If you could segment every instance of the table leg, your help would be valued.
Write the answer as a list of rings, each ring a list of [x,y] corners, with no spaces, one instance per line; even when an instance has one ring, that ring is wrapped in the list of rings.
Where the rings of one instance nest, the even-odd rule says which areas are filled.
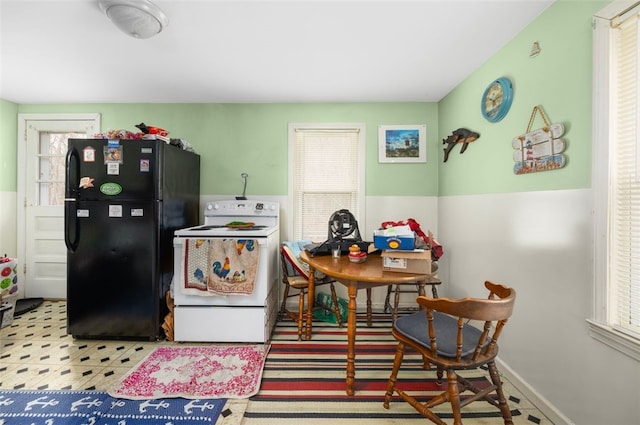
[[[396,285],[395,287],[394,298],[394,306],[392,310],[392,319],[393,323],[397,319],[399,302],[401,289],[400,290],[400,285]]]
[[[390,296],[392,291],[392,284],[389,284],[387,287],[387,293],[385,299],[384,305],[384,309],[383,311],[385,314],[389,312],[391,308],[390,300]]]
[[[347,395],[354,395],[355,377],[355,350],[356,328],[356,312],[357,304],[356,306],[357,286],[349,284],[348,289],[349,302],[348,300],[348,334],[347,357],[346,380],[346,389]]]
[[[315,270],[313,266],[309,266],[309,276],[307,294],[308,297],[307,302],[306,327],[306,340],[311,340],[312,323],[313,315],[314,296],[315,284]]]
[[[372,306],[371,297],[372,289],[370,288],[366,288],[367,302],[367,309],[366,314],[367,322],[367,326],[370,327],[372,326]]]

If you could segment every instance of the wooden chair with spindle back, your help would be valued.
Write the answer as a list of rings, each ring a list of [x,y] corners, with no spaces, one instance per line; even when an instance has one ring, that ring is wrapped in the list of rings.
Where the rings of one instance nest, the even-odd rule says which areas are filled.
[[[450,401],[455,425],[462,425],[461,408],[476,400],[484,400],[497,407],[501,412],[505,425],[512,425],[511,412],[507,404],[502,388],[502,383],[495,362],[498,351],[497,341],[507,321],[512,314],[516,295],[515,290],[505,286],[486,281],[485,286],[489,291],[488,299],[468,298],[458,299],[418,297],[417,302],[425,310],[398,318],[393,324],[392,334],[398,343],[392,371],[388,383],[383,406],[388,410],[394,391],[422,415],[438,425],[447,425],[444,421],[433,412],[431,408]],[[437,380],[440,384],[445,371],[447,376],[447,390],[426,401],[422,402],[401,389],[397,378],[407,346],[413,348],[423,356],[425,369],[435,366],[437,373]],[[487,388],[479,388],[468,380],[458,374],[457,371],[480,368],[483,364],[487,366],[491,383]],[[468,390],[474,393],[467,398],[461,399],[460,394]],[[494,392],[498,401],[492,396]]]
[[[312,241],[293,241],[291,242],[283,242],[280,247],[281,254],[282,276],[282,281],[284,285],[284,289],[280,311],[280,316],[286,315],[292,320],[297,322],[298,330],[298,340],[302,340],[302,332],[305,321],[306,312],[305,303],[313,303],[315,300],[308,300],[308,291],[309,271],[305,264],[298,259],[299,251]],[[340,309],[334,284],[335,280],[327,276],[322,276],[316,275],[314,282],[315,289],[323,285],[330,285],[332,307],[318,303],[317,307],[331,312],[335,314],[339,326],[342,327],[342,318],[340,313]],[[298,308],[296,312],[287,307],[287,300],[291,297],[298,296]]]
[[[393,322],[397,319],[400,310],[414,311],[419,310],[419,306],[417,305],[411,307],[403,308],[400,307],[400,293],[410,293],[420,295],[420,286],[430,285],[431,287],[433,298],[438,298],[437,286],[439,286],[442,282],[437,276],[438,266],[438,262],[431,262],[431,275],[428,281],[423,283],[404,283],[392,284],[388,286],[384,304],[384,313],[391,313]],[[391,302],[391,294],[394,294],[393,305]]]

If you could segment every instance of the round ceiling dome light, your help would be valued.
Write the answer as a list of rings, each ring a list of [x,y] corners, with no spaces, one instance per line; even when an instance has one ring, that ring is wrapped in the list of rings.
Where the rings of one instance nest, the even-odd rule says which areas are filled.
[[[149,38],[161,32],[164,28],[168,26],[169,21],[167,17],[161,9],[151,2],[147,0],[97,0],[101,9],[112,22],[121,30],[132,37],[143,39]]]

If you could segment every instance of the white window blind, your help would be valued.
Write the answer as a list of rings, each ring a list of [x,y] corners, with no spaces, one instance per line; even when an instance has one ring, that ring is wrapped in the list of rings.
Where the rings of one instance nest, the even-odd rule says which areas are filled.
[[[639,73],[640,49],[639,36],[640,27],[638,23],[640,12],[637,7],[632,14],[614,21],[613,42],[612,93],[612,142],[610,146],[610,195],[609,210],[610,220],[609,257],[610,261],[609,278],[609,323],[616,329],[640,338],[640,141],[638,135],[640,124],[640,109],[638,105],[640,97]]]
[[[358,219],[361,193],[361,167],[360,160],[362,156],[360,138],[361,128],[294,128],[293,133],[292,171],[293,225],[293,240],[310,240],[320,242],[328,238],[328,220],[334,212],[341,209],[348,209]]]

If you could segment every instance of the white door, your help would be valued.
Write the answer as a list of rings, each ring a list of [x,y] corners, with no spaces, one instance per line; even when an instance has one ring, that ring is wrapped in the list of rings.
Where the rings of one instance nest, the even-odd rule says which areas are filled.
[[[68,138],[82,138],[91,137],[100,131],[100,114],[19,114],[18,179],[18,248],[19,258],[18,287],[19,293],[28,298],[39,297],[50,299],[66,299],[66,247],[64,241],[64,195],[65,159]]]

